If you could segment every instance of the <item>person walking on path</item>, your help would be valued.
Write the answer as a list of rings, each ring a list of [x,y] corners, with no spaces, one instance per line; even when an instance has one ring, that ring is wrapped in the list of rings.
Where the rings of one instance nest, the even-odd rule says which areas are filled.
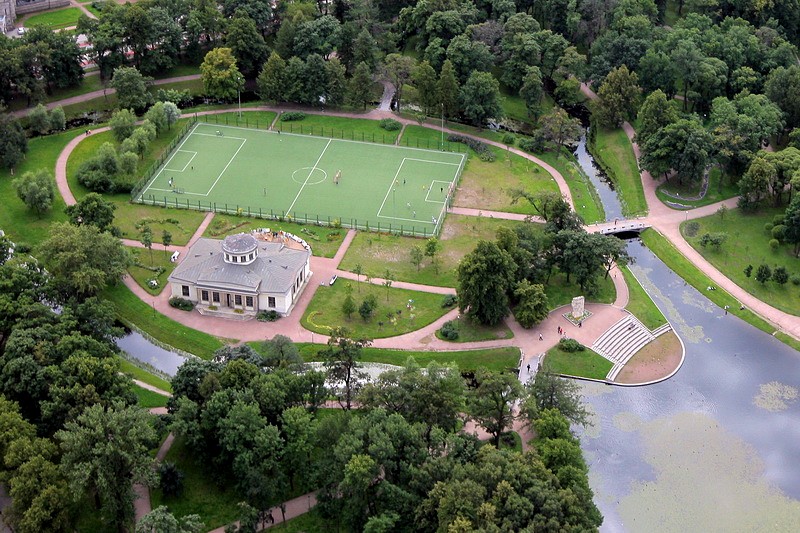
[[[530,364],[527,364],[527,372],[530,373]]]
[[[543,341],[543,336],[540,332],[539,336],[539,340],[542,341]]]

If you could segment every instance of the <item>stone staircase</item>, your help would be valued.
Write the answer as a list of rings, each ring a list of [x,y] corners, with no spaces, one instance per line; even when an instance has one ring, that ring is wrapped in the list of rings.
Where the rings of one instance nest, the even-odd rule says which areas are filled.
[[[635,317],[629,314],[603,333],[591,347],[598,354],[612,362],[613,366],[605,378],[612,382],[624,366],[634,354],[658,336],[672,329],[669,323],[661,326],[652,332]]]

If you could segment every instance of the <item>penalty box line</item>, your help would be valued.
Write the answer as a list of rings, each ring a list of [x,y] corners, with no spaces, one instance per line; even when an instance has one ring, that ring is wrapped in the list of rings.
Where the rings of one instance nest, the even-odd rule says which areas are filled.
[[[379,209],[375,215],[379,218],[383,218],[392,220],[405,221],[423,224],[433,224],[435,223],[415,218],[410,219],[401,217],[381,215],[381,214],[389,195],[395,188],[399,175],[406,161],[406,160],[423,161],[418,159],[408,158],[403,158],[397,170],[390,183],[390,185]],[[425,161],[429,163],[434,161]],[[446,165],[450,163],[442,163]]]
[[[200,124],[201,123],[196,123],[189,134],[187,135],[177,148],[176,150],[165,163],[162,167],[153,177],[148,184],[148,185],[142,192],[139,197],[141,199],[148,190],[164,190],[150,187],[154,183],[169,164],[175,155],[182,147],[194,133]]]
[[[166,166],[165,165],[165,170],[172,172],[184,172],[189,165],[193,160],[197,154],[197,152],[195,151],[183,150],[176,150],[175,153],[176,154],[179,152],[192,154],[192,155],[189,160],[184,166],[182,169],[178,170],[179,169],[174,169],[166,168]]]

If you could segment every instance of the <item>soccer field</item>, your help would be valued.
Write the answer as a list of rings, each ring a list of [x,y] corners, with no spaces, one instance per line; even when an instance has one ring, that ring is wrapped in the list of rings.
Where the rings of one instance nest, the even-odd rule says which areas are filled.
[[[329,224],[339,219],[343,226],[429,235],[437,231],[465,160],[465,154],[435,151],[202,123],[197,123],[175,148],[135,200],[142,203],[221,211],[266,217],[290,217],[297,221]]]

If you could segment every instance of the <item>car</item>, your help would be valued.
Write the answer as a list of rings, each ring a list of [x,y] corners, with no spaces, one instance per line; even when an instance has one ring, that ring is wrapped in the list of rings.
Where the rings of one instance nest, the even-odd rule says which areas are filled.
[[[333,275],[330,280],[329,285],[332,286],[338,278],[338,276],[337,275]]]
[[[17,33],[20,35],[22,35],[26,32],[26,28],[22,27],[20,27],[17,29]]]

